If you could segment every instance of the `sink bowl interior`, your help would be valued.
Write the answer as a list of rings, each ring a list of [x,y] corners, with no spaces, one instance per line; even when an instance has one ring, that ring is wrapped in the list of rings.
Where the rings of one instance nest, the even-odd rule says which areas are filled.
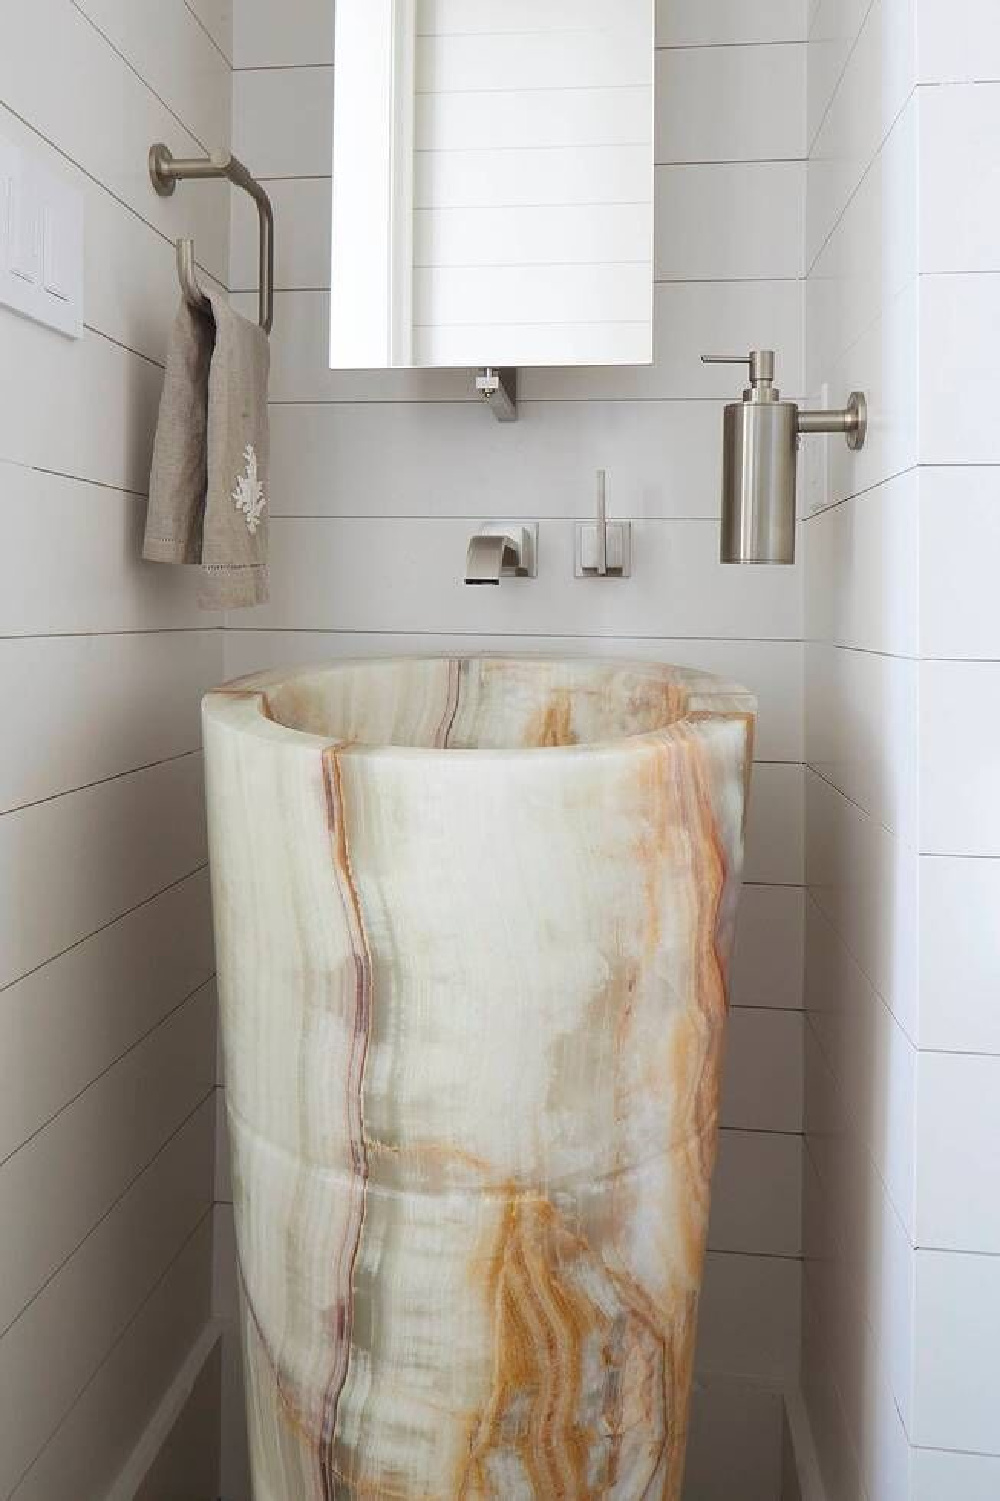
[[[685,716],[693,693],[710,685],[716,695],[723,685],[702,675],[657,663],[640,664],[580,659],[455,657],[430,659],[397,659],[333,664],[255,680],[265,692],[269,717],[288,728],[360,746],[466,750],[517,750],[586,745],[639,736],[665,728]]]

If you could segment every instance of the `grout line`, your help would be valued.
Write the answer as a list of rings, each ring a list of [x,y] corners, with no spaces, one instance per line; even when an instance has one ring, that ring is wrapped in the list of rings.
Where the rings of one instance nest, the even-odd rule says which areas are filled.
[[[148,492],[136,490],[130,487],[117,485],[101,480],[93,479],[40,465],[25,465],[10,461],[17,468],[23,469],[30,473],[37,473],[59,478],[76,483],[89,485],[115,493],[148,501]]]
[[[133,1176],[109,1206],[91,1226],[80,1240],[31,1296],[16,1316],[0,1332],[0,1342],[28,1311],[62,1270],[74,1259],[88,1240],[113,1213],[131,1191],[149,1171],[169,1146],[204,1107],[214,1093],[214,1089],[210,1089],[164,1139],[150,1158]]]
[[[88,1093],[90,1089],[145,1043],[159,1030],[164,1027],[199,996],[202,992],[212,985],[215,977],[214,973],[187,993],[120,1053],[90,1078],[88,1082],[34,1129],[15,1147],[0,1159],[0,1171],[68,1110]]]
[[[165,363],[123,342],[114,336],[85,321],[83,326],[88,332],[128,354],[141,359],[161,372],[165,371]]]
[[[842,68],[834,84],[825,108],[811,140],[808,144],[807,154],[811,157],[813,151],[839,92],[845,76],[856,51],[874,5],[874,0],[868,0],[867,6],[850,46]]]
[[[817,517],[824,516],[851,502],[873,494],[888,487],[897,481],[912,473],[919,473],[922,465],[915,463],[891,473],[869,485],[833,501],[817,506],[800,518],[803,525]],[[869,329],[859,337],[864,338]],[[910,289],[904,288],[904,293]]]
[[[179,752],[149,762],[145,762],[108,775],[27,801],[0,807],[0,820],[12,814],[36,808],[133,776],[201,754],[201,746]]]
[[[5,635],[0,632],[0,643],[58,640],[104,639],[109,637],[160,636],[195,634],[207,634],[225,629],[223,624],[200,626],[156,627],[125,629],[111,629],[104,631],[67,631],[31,632]],[[206,612],[206,614],[220,614],[223,612]]]
[[[207,870],[207,862],[203,861],[162,888],[118,914],[96,928],[12,979],[0,985],[0,995],[48,966],[143,908],[148,906],[170,891],[180,886],[200,873]]]

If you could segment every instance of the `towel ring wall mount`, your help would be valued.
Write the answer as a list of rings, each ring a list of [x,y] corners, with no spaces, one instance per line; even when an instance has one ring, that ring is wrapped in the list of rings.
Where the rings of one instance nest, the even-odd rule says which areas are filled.
[[[179,180],[225,179],[247,192],[257,205],[259,225],[259,324],[265,331],[270,332],[273,320],[274,276],[274,231],[272,206],[267,192],[240,161],[228,151],[217,151],[204,158],[176,158],[164,143],[156,143],[149,150],[149,174],[154,188],[160,196],[172,196]],[[209,303],[197,282],[193,239],[183,238],[176,241],[178,273],[184,295],[188,303],[204,311]]]

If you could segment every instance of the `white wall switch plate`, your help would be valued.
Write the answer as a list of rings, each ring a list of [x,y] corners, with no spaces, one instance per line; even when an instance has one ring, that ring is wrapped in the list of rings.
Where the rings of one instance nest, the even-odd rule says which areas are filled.
[[[47,167],[39,157],[0,136],[0,305],[76,339],[83,335],[84,217],[82,192]]]

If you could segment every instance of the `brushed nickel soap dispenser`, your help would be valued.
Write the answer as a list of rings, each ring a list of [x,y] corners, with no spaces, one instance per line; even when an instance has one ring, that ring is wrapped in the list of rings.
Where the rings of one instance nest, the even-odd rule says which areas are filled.
[[[754,350],[747,356],[702,356],[704,364],[748,364],[751,384],[744,390],[742,401],[725,406],[722,502],[721,562],[792,564],[795,559],[797,450],[802,434],[843,433],[851,450],[863,448],[867,429],[867,407],[864,393],[852,392],[845,410],[803,412],[795,402],[783,400],[774,384],[776,358],[772,350]]]

